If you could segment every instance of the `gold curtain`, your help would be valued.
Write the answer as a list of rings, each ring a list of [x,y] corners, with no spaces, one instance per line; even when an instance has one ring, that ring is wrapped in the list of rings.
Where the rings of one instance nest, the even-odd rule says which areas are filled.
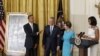
[[[49,24],[47,22],[49,17],[53,17],[57,18],[57,14],[58,2],[60,0],[3,0],[4,6],[6,13],[9,12],[24,12],[29,14],[33,14],[35,20],[36,21],[34,22],[39,24],[39,30],[43,30],[45,25]],[[63,0],[62,4],[63,2],[63,8],[65,20],[67,20],[67,18],[69,17],[69,13],[68,10],[69,12],[68,8],[69,10],[68,2],[69,0]],[[40,35],[39,46],[39,56],[43,56],[42,40],[42,34]]]
[[[64,15],[64,19],[65,21],[69,20],[70,16],[69,12],[70,14],[70,0],[62,0],[62,4]]]

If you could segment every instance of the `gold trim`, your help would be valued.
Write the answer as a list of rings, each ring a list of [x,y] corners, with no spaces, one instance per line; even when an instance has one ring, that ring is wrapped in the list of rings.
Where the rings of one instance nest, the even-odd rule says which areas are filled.
[[[6,18],[7,16],[6,21],[6,30],[5,34],[6,32],[5,37],[5,42],[4,53],[7,54],[8,46],[8,28],[9,20],[9,16],[12,14],[19,14],[18,12],[9,12],[7,13],[6,14]],[[22,14],[26,15],[25,14],[27,15],[27,13],[20,12],[20,14]]]

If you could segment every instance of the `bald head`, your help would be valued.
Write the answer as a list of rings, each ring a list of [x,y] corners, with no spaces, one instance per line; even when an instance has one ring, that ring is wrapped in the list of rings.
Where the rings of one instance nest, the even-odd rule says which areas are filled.
[[[54,17],[50,17],[48,21],[49,26],[50,25],[54,25],[55,22]]]

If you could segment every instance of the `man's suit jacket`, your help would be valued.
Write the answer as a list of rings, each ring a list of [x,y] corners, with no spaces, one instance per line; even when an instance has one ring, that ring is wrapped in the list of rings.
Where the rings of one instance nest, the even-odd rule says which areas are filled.
[[[35,44],[38,44],[39,38],[39,37],[36,33],[39,31],[38,26],[37,24],[33,23],[33,32],[32,29],[29,23],[28,23],[24,25],[24,30],[26,34],[25,45],[25,47],[29,49],[34,47]]]
[[[43,37],[43,41],[42,41],[44,46],[47,47],[47,46],[51,46],[52,44],[53,47],[57,47],[59,44],[59,38],[60,37],[56,36],[60,34],[60,31],[58,27],[56,26],[53,27],[53,30],[51,35],[50,32],[50,26],[48,24],[44,29]]]

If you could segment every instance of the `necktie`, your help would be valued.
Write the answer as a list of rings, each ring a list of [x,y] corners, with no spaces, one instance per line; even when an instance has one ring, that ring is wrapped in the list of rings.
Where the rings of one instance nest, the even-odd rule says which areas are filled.
[[[54,26],[50,26],[50,33],[52,36],[53,27]]]

